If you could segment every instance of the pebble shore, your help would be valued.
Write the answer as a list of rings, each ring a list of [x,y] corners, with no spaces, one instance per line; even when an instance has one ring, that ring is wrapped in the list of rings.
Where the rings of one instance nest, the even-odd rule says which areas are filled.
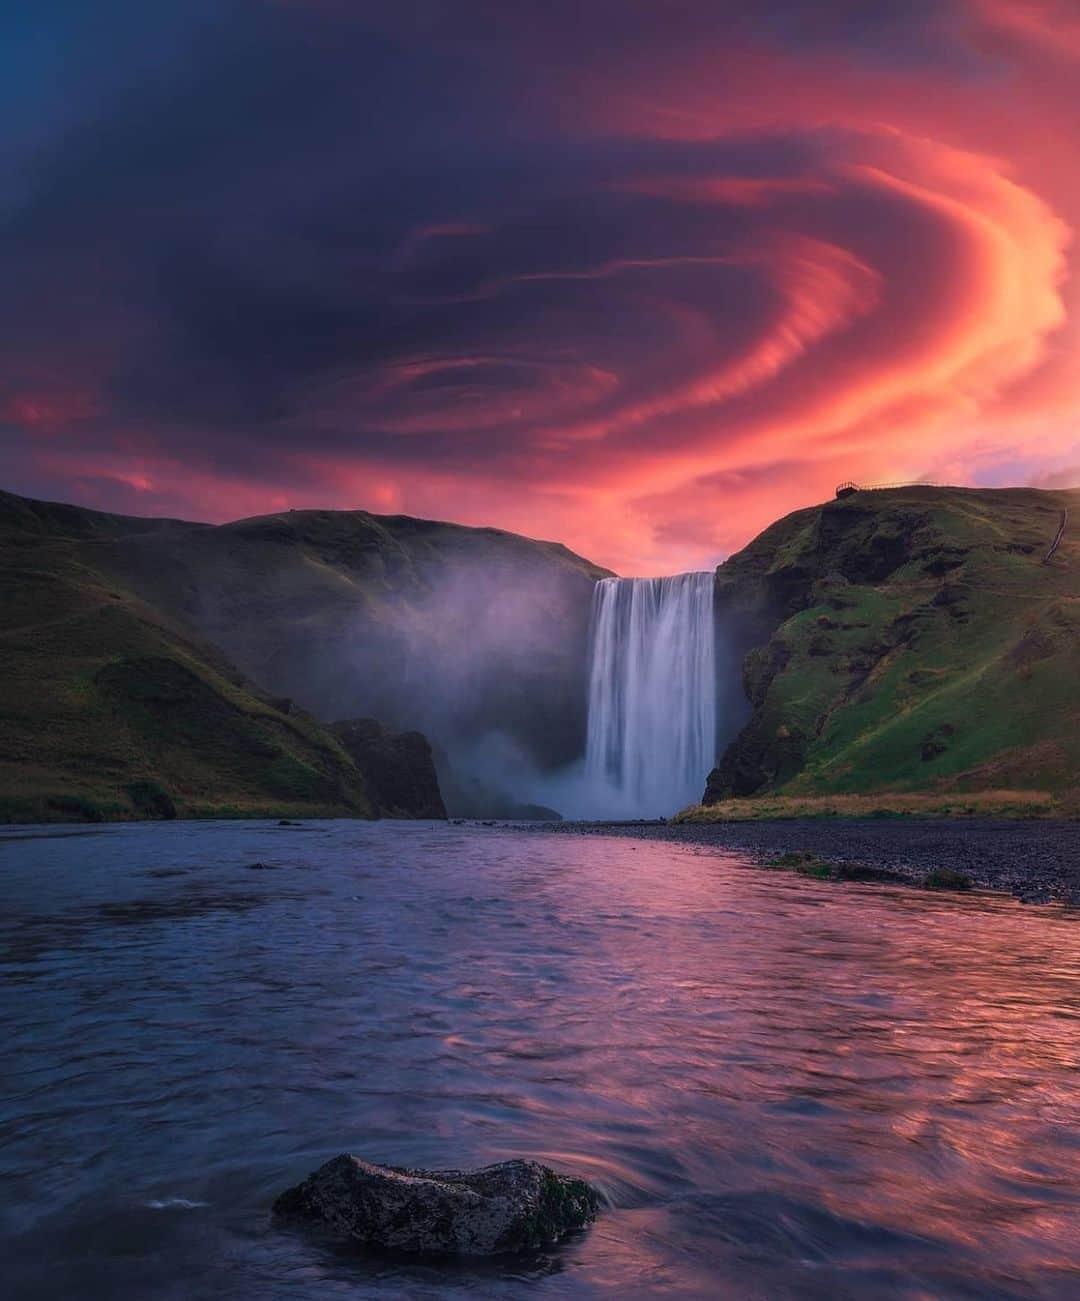
[[[702,824],[650,822],[574,822],[530,824],[537,831],[584,835],[615,835],[710,846],[738,851],[764,863],[790,852],[809,852],[829,862],[860,865],[892,873],[902,881],[921,886],[930,872],[946,868],[969,876],[975,887],[1006,892],[1027,903],[1061,902],[1080,907],[1080,823],[1074,821],[986,819],[831,819],[811,818]]]

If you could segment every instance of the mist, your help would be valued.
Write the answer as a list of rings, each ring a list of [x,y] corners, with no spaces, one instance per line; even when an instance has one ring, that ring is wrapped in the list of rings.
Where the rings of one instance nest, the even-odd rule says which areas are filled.
[[[579,591],[568,592],[563,578],[469,561],[457,566],[410,608],[398,629],[400,656],[391,675],[384,664],[381,693],[372,710],[395,726],[423,730],[433,744],[447,808],[453,816],[521,818],[557,815],[571,819],[665,817],[702,798],[708,772],[748,718],[736,631],[714,611],[711,572],[647,580],[606,579],[591,589],[587,610]]]
[[[452,817],[664,817],[701,798],[709,770],[744,722],[748,708],[739,670],[744,636],[716,616],[711,573],[665,579],[617,580],[561,547],[494,530],[354,512],[288,512],[222,527],[161,534],[125,552],[126,579],[192,622],[277,703],[299,706],[325,723],[372,717],[393,731],[420,730],[431,743],[446,806]],[[667,592],[673,602],[688,580],[697,586],[693,614],[666,599],[651,613],[609,630],[601,658],[589,645],[598,593],[616,590],[654,601]],[[589,748],[589,698],[595,735]]]

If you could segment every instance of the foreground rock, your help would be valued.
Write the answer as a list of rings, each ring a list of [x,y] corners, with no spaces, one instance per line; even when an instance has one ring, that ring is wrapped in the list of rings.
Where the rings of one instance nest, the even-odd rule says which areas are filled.
[[[325,1163],[304,1182],[279,1196],[272,1210],[280,1216],[322,1222],[368,1246],[422,1254],[490,1255],[535,1249],[555,1241],[593,1220],[598,1208],[598,1197],[586,1182],[564,1177],[538,1162],[514,1159],[473,1171],[421,1171],[375,1165],[349,1155],[341,1155]]]

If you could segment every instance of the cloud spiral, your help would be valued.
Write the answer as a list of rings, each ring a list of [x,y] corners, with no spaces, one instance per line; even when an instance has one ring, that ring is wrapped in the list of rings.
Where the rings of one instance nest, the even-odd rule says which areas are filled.
[[[289,506],[360,506],[498,525],[560,540],[622,572],[662,572],[711,564],[781,512],[827,496],[838,478],[1046,482],[1077,464],[1078,294],[1071,230],[1080,213],[1076,23],[1051,0],[951,0],[890,15],[847,4],[739,4],[494,6],[486,3],[237,3],[145,10],[114,0],[92,32],[77,7],[54,0],[19,21],[24,77],[6,92],[19,112],[1,198],[4,356],[0,357],[0,459],[11,488],[123,510],[218,519]],[[67,78],[63,103],[44,88],[59,65]]]

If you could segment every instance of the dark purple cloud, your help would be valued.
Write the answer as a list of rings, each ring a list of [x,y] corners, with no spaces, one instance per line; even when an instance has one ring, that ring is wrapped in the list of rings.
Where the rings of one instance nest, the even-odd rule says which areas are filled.
[[[1010,384],[1026,376],[1025,410],[1062,391],[1063,378],[1034,379],[1067,312],[1062,260],[1071,192],[1039,193],[1047,159],[1020,157],[1000,87],[1008,84],[1034,135],[1046,117],[1024,80],[1042,71],[1037,48],[1001,43],[1015,12],[1002,0],[914,4],[901,11],[856,4],[620,4],[346,3],[65,4],[55,1],[6,17],[7,180],[0,192],[0,331],[0,461],[9,487],[120,507],[217,517],[287,504],[359,504],[468,518],[565,537],[608,563],[655,568],[706,561],[780,507],[819,495],[838,469],[920,473],[1000,417]],[[955,87],[984,111],[946,114]],[[717,510],[737,490],[741,506]]]

